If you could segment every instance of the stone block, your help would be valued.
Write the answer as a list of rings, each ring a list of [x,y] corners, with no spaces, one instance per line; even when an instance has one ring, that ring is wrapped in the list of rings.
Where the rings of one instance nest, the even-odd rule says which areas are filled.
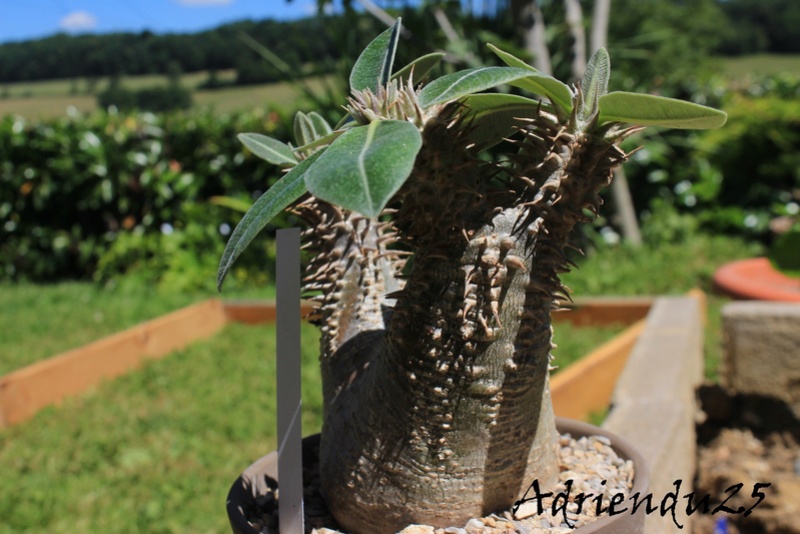
[[[779,399],[793,410],[795,417],[800,418],[800,304],[759,301],[739,301],[724,305],[722,312],[723,336],[723,357],[721,379],[724,386],[736,393],[752,394]]]
[[[663,297],[657,299],[648,315],[646,327],[639,338],[617,383],[613,397],[611,410],[603,426],[625,438],[638,448],[647,461],[651,472],[651,490],[654,504],[660,504],[664,497],[675,492],[675,482],[680,480],[675,523],[670,510],[664,517],[658,512],[648,515],[645,525],[647,534],[661,534],[691,531],[691,518],[686,516],[684,495],[691,493],[696,461],[696,443],[695,424],[697,409],[695,392],[702,380],[703,358],[703,321],[699,300],[689,297]]]

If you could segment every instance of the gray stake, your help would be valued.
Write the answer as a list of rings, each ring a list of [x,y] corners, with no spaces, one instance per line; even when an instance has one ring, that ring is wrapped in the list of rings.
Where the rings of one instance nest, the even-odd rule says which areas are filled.
[[[301,392],[300,293],[300,228],[277,230],[276,281],[277,316],[276,320],[278,441],[279,516],[281,534],[304,534],[302,465]]]

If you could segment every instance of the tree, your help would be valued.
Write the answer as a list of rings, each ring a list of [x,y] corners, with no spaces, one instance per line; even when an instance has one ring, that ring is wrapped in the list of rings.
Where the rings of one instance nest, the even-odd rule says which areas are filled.
[[[800,40],[797,36],[797,29],[800,25],[800,4],[792,0],[727,0],[718,4],[729,20],[729,30],[723,34],[723,40],[719,45],[720,52],[727,54],[742,54],[763,52],[778,53],[800,53]]]
[[[695,127],[720,126],[726,115],[702,106],[646,95],[607,92],[610,59],[604,49],[595,53],[579,86],[571,87],[535,71],[510,53],[494,50],[509,67],[485,67],[449,74],[418,88],[408,78],[411,69],[391,74],[399,34],[399,22],[374,40],[356,62],[350,77],[349,119],[335,132],[316,112],[296,114],[296,148],[257,133],[240,137],[255,154],[291,170],[253,205],[232,234],[219,266],[219,285],[250,240],[287,206],[309,224],[304,235],[313,257],[308,266],[305,289],[320,304],[313,320],[321,329],[320,360],[323,383],[324,417],[320,457],[322,483],[329,506],[342,527],[354,532],[393,533],[414,522],[444,527],[510,508],[534,479],[545,486],[557,479],[556,433],[548,386],[552,341],[550,313],[566,290],[557,277],[569,268],[565,253],[572,227],[600,209],[599,190],[610,182],[612,169],[627,157],[617,144],[639,128],[626,123]],[[507,82],[545,96],[545,101],[483,92]],[[490,145],[503,149],[495,160],[479,156]],[[431,56],[414,63],[418,74],[431,67]]]

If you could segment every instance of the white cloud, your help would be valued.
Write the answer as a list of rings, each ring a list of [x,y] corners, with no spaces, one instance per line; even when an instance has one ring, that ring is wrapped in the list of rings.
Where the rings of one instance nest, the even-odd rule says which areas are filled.
[[[60,29],[70,32],[91,30],[97,26],[97,18],[93,15],[85,11],[77,11],[65,15],[59,22]]]
[[[188,6],[204,6],[227,5],[233,2],[232,0],[177,0],[181,5]]]

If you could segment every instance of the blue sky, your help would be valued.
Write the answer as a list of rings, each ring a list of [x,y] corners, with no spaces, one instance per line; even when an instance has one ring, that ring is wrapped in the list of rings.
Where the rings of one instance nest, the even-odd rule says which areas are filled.
[[[274,18],[283,20],[299,18],[312,13],[315,8],[316,0],[292,0],[291,4],[283,0],[0,0],[0,42],[19,41],[47,36],[61,31],[71,33],[127,31],[137,32],[147,29],[158,33],[171,32],[192,32],[213,27],[222,23],[247,18]],[[339,5],[341,0],[335,0],[332,4]]]

